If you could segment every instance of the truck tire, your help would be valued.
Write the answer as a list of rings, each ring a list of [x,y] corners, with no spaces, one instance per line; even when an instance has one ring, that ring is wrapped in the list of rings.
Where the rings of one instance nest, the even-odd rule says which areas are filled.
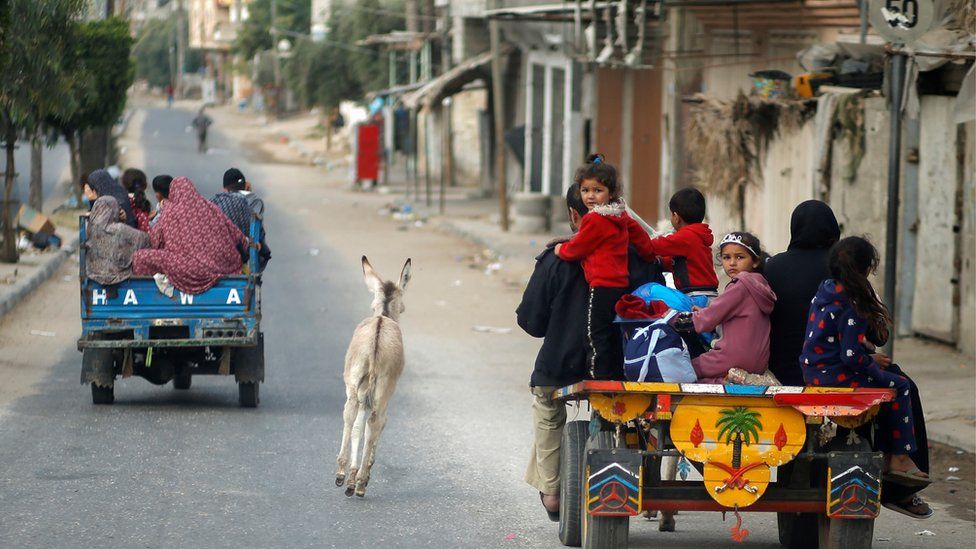
[[[581,421],[568,422],[563,430],[560,448],[560,514],[558,535],[561,543],[566,546],[578,548],[581,544],[581,528],[580,515],[582,508],[581,495],[585,461],[585,448],[588,436],[589,421]]]
[[[777,517],[778,534],[781,546],[790,549],[818,549],[818,515],[811,513],[778,512]]]
[[[240,347],[232,349],[232,356],[231,361],[236,380],[240,383],[264,382],[264,340],[263,333],[259,333],[257,344],[252,347]]]
[[[95,383],[91,383],[92,403],[98,405],[110,405],[114,403],[114,386],[103,387]]]
[[[258,406],[259,402],[259,390],[260,384],[257,382],[238,382],[239,390],[239,402],[241,407],[254,408]]]
[[[192,382],[192,377],[188,366],[185,366],[177,372],[173,379],[173,385],[176,390],[186,390],[190,389]]]
[[[830,518],[825,515],[819,515],[820,549],[870,549],[872,545],[874,524],[874,519],[842,519]]]
[[[629,541],[629,531],[630,517],[593,517],[588,514],[581,504],[582,540],[582,546],[586,549],[626,549]],[[613,433],[609,431],[601,431],[590,437],[586,449],[610,449],[614,447],[614,440]],[[585,502],[585,496],[580,501]]]

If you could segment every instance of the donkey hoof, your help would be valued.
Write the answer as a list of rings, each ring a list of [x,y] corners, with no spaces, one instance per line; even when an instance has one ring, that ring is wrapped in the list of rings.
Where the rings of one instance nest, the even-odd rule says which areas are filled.
[[[354,486],[347,486],[345,492],[345,496],[347,497],[351,497],[354,493],[355,489]]]
[[[355,495],[360,498],[364,498],[365,494],[365,489],[361,490],[363,491],[356,490]]]
[[[335,481],[335,485],[339,487],[340,487],[344,484],[345,480],[345,475],[336,475]]]

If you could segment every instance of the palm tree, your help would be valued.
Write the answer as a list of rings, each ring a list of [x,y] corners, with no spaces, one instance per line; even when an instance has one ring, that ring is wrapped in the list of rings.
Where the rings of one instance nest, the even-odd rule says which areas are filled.
[[[724,409],[720,411],[721,416],[716,423],[716,427],[720,428],[717,438],[721,440],[724,435],[726,444],[733,443],[733,456],[732,465],[733,469],[738,469],[741,465],[741,451],[743,442],[748,446],[752,442],[758,442],[758,432],[763,428],[759,419],[760,413],[749,409],[743,406],[739,406],[732,409]]]

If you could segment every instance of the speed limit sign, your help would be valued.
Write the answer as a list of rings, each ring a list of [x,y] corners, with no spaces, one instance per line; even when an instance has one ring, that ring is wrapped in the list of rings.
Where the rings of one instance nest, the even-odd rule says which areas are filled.
[[[903,44],[909,44],[928,31],[934,22],[935,14],[934,0],[870,0],[869,19],[876,32],[888,41]]]

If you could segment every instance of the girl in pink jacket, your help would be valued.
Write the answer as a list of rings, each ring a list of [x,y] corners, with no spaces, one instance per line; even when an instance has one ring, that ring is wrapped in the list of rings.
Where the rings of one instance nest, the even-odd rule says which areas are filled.
[[[768,368],[770,323],[769,319],[776,297],[761,272],[763,263],[768,256],[762,251],[758,238],[747,232],[732,232],[725,236],[720,243],[719,254],[725,272],[731,279],[723,293],[711,301],[708,307],[679,315],[675,322],[675,328],[680,331],[709,332],[722,325],[722,338],[713,344],[713,349],[702,354],[691,361],[700,383],[723,383],[730,369],[737,368],[751,374],[764,374]]]

